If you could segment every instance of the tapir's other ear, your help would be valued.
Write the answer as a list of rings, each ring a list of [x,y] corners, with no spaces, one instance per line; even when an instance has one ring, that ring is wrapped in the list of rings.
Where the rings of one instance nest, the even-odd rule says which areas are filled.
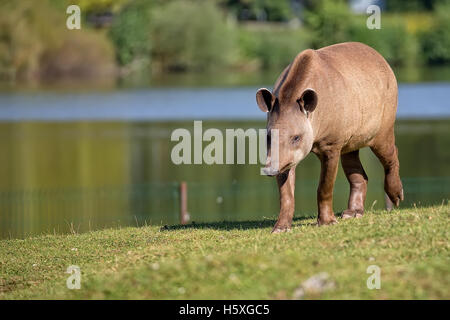
[[[306,114],[310,113],[314,111],[316,107],[318,102],[318,98],[317,94],[313,89],[309,88],[303,92],[301,96],[297,101],[302,112]]]
[[[256,96],[256,100],[259,107],[263,112],[268,112],[270,111],[272,107],[273,97],[272,93],[267,89],[266,88],[262,88],[257,91]]]

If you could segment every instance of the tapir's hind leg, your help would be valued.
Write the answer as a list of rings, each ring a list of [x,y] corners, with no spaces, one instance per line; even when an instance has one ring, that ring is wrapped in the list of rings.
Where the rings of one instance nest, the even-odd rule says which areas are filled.
[[[364,204],[366,197],[367,186],[368,182],[368,178],[364,170],[359,158],[359,150],[357,150],[352,152],[341,155],[341,161],[345,174],[350,185],[350,194],[348,204],[348,209],[341,214],[343,219],[354,217],[358,218],[363,216],[364,210]]]
[[[399,174],[399,168],[398,151],[395,142],[393,127],[388,133],[377,138],[371,148],[374,153],[379,159],[384,167],[385,175],[384,188],[386,193],[392,202],[397,206],[404,199],[402,183]]]

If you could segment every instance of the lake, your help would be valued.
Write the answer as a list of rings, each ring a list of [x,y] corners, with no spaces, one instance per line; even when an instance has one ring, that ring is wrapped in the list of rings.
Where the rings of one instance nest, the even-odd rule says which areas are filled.
[[[0,93],[0,146],[3,151],[0,156],[0,238],[18,238],[45,233],[81,232],[114,226],[141,226],[147,224],[165,225],[179,223],[179,183],[186,180],[188,187],[188,209],[192,221],[197,222],[275,218],[278,212],[278,194],[275,179],[261,176],[259,172],[261,165],[176,165],[171,162],[171,151],[176,142],[169,141],[172,131],[180,127],[193,131],[193,120],[204,120],[203,129],[265,128],[264,114],[260,112],[255,103],[256,86],[247,87],[205,88],[164,88],[62,93],[50,91]],[[396,126],[396,135],[405,192],[405,201],[402,206],[438,204],[448,200],[450,192],[450,83],[400,84],[398,118]],[[314,155],[310,155],[297,167],[296,216],[316,215],[316,190],[320,171],[319,162]],[[369,177],[369,185],[366,207],[384,208],[383,171],[380,163],[367,148],[361,151],[362,162]],[[335,188],[334,210],[339,212],[346,208],[349,186],[340,167]]]

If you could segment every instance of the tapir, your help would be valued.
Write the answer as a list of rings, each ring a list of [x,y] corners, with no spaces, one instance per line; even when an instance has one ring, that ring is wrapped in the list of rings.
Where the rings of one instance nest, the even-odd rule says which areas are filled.
[[[384,169],[384,189],[392,203],[398,206],[403,197],[403,189],[399,174],[398,150],[395,144],[394,127],[398,97],[398,88],[394,73],[384,58],[374,49],[364,44],[355,42],[347,42],[324,47],[317,50],[307,49],[299,53],[295,58],[283,71],[276,81],[272,92],[265,88],[259,89],[256,94],[257,104],[262,111],[267,113],[267,160],[263,172],[267,175],[276,177],[280,196],[280,210],[278,219],[272,232],[276,233],[290,230],[294,214],[295,167],[311,152],[317,156],[321,164],[320,178],[317,191],[318,226],[338,223],[333,210],[333,189],[340,160],[350,187],[348,206],[342,213],[342,219],[363,217],[368,178],[359,159],[359,149],[369,147],[379,159]],[[277,161],[273,161],[272,131],[277,129]]]

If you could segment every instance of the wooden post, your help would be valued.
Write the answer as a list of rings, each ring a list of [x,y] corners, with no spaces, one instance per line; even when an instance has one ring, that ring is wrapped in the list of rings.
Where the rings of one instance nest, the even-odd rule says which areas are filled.
[[[393,204],[388,195],[385,192],[385,203],[386,209],[387,211],[391,211],[393,208]]]
[[[187,211],[187,186],[186,182],[182,181],[180,184],[180,224],[183,225],[187,224],[189,220],[189,215]]]

